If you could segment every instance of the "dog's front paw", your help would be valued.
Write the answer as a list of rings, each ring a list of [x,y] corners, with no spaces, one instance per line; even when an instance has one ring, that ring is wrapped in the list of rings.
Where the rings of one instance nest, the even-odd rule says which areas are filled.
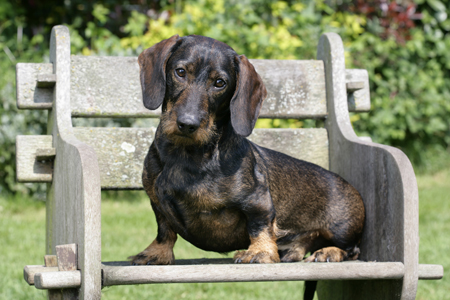
[[[128,257],[128,259],[131,259],[131,265],[165,265],[174,264],[175,260],[173,252],[173,248],[163,244],[160,244],[155,241],[150,245],[143,251],[137,255]]]
[[[136,255],[128,257],[128,259],[131,259],[131,264],[134,265],[164,265],[173,264],[174,262],[174,257],[168,258],[169,257],[164,257],[157,255],[149,255],[144,251]]]
[[[246,250],[248,251],[237,251],[234,256],[234,262],[237,263],[277,263],[281,261],[277,252],[273,253],[274,252],[264,252],[266,251],[257,252],[250,250]]]
[[[327,247],[316,251],[306,259],[305,258],[304,262],[339,262],[343,261],[347,254],[347,252],[343,250],[336,247]]]

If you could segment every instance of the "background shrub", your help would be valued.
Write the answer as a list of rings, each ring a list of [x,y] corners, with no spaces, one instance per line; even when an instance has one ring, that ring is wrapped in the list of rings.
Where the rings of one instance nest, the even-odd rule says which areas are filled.
[[[183,2],[179,0],[125,1],[104,0],[93,3],[79,0],[65,1],[34,1],[16,0],[0,3],[0,98],[3,104],[1,108],[0,153],[0,192],[15,192],[28,193],[36,191],[36,185],[29,187],[15,182],[15,156],[14,143],[16,134],[41,134],[45,131],[47,115],[42,111],[17,111],[15,101],[15,63],[20,62],[37,62],[48,61],[49,35],[53,25],[65,24],[70,28],[72,53],[87,55],[137,55],[144,49],[163,39],[175,34],[185,35],[196,34],[213,37],[231,45],[237,52],[250,58],[283,59],[314,59],[319,36],[324,32],[337,32],[344,40],[347,68],[364,68],[368,70],[371,88],[372,109],[370,113],[351,115],[353,125],[358,134],[371,136],[374,141],[401,148],[412,160],[417,170],[435,170],[449,166],[450,140],[450,79],[450,0],[384,1],[378,0],[370,1],[350,0],[336,1],[203,0]],[[271,126],[301,126],[306,124],[296,121],[274,121]]]

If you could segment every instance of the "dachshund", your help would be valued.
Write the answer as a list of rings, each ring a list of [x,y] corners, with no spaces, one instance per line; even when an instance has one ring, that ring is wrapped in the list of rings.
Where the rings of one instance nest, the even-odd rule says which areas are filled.
[[[142,178],[144,188],[150,199],[158,226],[156,239],[142,252],[129,258],[133,265],[166,265],[175,263],[173,248],[178,235],[202,250],[224,253],[237,250],[234,256],[235,263],[270,263],[302,261],[307,253],[311,253],[306,262],[335,262],[358,259],[365,215],[363,202],[359,192],[341,177],[318,166],[257,145],[245,138],[251,134],[267,91],[262,80],[246,57],[238,54],[226,44],[211,38],[195,35],[183,37],[176,35],[143,51],[138,58],[144,106],[152,111],[162,106],[160,122],[145,160]]]

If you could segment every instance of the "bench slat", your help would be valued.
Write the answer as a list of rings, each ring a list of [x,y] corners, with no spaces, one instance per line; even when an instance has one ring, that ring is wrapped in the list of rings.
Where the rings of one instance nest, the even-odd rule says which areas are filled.
[[[265,118],[292,118],[296,119],[309,118],[321,118],[327,115],[326,105],[325,82],[325,76],[322,61],[312,60],[299,60],[295,61],[291,60],[250,60],[258,73],[262,78],[268,92],[267,98],[265,99],[260,113],[260,117]]]
[[[45,135],[41,136],[37,135],[28,135],[26,136],[17,136],[16,141],[16,173],[17,181],[22,182],[51,182],[52,180],[53,167],[52,154],[54,151],[52,144],[53,139],[51,135]]]
[[[150,146],[154,136],[156,128],[89,128],[77,127],[73,129],[77,138],[93,147],[97,153],[101,174],[101,184],[103,189],[142,189],[141,177],[144,159]],[[325,168],[328,168],[328,150],[327,131],[322,128],[313,128],[309,129],[256,129],[249,139],[260,145],[285,153],[294,157],[315,163]]]
[[[71,83],[71,103],[74,117],[150,117],[160,115],[160,109],[151,112],[143,106],[139,76],[139,68],[136,57],[126,57],[72,56]],[[326,116],[325,89],[323,63],[319,61],[250,60],[253,64],[265,83],[268,91],[268,95],[261,110],[261,117],[268,118],[318,118]]]
[[[444,274],[444,270],[442,265],[424,264],[419,264],[418,271],[419,275],[419,279],[426,280],[431,280],[440,279],[442,278]]]
[[[345,69],[348,98],[348,108],[350,112],[366,112],[370,111],[371,104],[370,101],[370,93],[369,78],[367,70],[363,69],[351,69],[346,71]]]
[[[71,56],[71,98],[72,116],[77,117],[154,117],[160,116],[160,109],[151,112],[143,106],[139,77],[139,69],[136,57]],[[325,90],[323,62],[315,60],[304,61],[264,60],[250,60],[253,64],[265,83],[268,91],[268,96],[263,105],[260,116],[264,118],[291,118],[295,119],[322,118],[327,115],[325,99]],[[49,63],[20,63],[16,65],[17,99],[17,106],[21,109],[51,109],[53,100],[53,88],[56,78],[53,72],[53,65]],[[346,70],[346,77],[349,95],[349,111],[356,112],[362,112],[370,110],[370,97],[368,75],[366,70]]]
[[[52,107],[53,95],[53,89],[49,88],[37,88],[39,76],[45,76],[50,77],[53,72],[53,64],[49,63],[18,63],[16,66],[16,81],[17,107],[20,109],[48,109]]]
[[[184,264],[180,265],[160,266],[129,266],[130,262],[123,262],[103,263],[102,267],[103,273],[103,286],[138,284],[165,283],[219,282],[278,281],[303,280],[342,280],[387,279],[401,279],[404,274],[404,265],[400,262],[362,262],[356,261],[336,263],[289,263],[267,264],[233,264],[230,258],[227,263],[214,260],[201,259],[203,260],[191,260],[189,265]]]
[[[81,286],[81,282],[82,278],[80,269],[73,271],[61,271],[51,272],[35,273],[34,284],[37,289],[58,289],[77,288]]]

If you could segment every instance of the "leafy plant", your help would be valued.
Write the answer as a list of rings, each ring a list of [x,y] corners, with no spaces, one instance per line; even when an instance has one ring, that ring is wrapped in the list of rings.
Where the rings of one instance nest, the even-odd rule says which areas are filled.
[[[304,1],[240,0],[152,1],[148,3],[107,0],[88,2],[80,0],[39,2],[18,0],[0,3],[0,98],[3,104],[1,108],[0,151],[0,192],[27,192],[36,190],[15,182],[14,142],[16,134],[40,134],[45,132],[46,113],[41,111],[17,111],[15,100],[14,66],[18,62],[37,62],[48,61],[49,35],[53,25],[68,24],[71,34],[71,49],[73,54],[96,55],[135,55],[156,43],[175,34],[183,35],[194,34],[210,36],[229,44],[239,53],[251,58],[280,59],[315,59],[318,40],[323,32],[337,32],[344,42],[347,67],[368,69],[371,89],[372,109],[370,113],[351,115],[353,126],[359,134],[371,136],[374,141],[399,147],[412,159],[418,170],[433,170],[448,166],[450,147],[450,105],[448,99],[450,95],[450,0],[382,1],[345,0],[341,1],[310,0]],[[274,127],[313,126],[316,122],[293,120],[260,121]],[[119,120],[119,123],[129,125],[129,120]]]

